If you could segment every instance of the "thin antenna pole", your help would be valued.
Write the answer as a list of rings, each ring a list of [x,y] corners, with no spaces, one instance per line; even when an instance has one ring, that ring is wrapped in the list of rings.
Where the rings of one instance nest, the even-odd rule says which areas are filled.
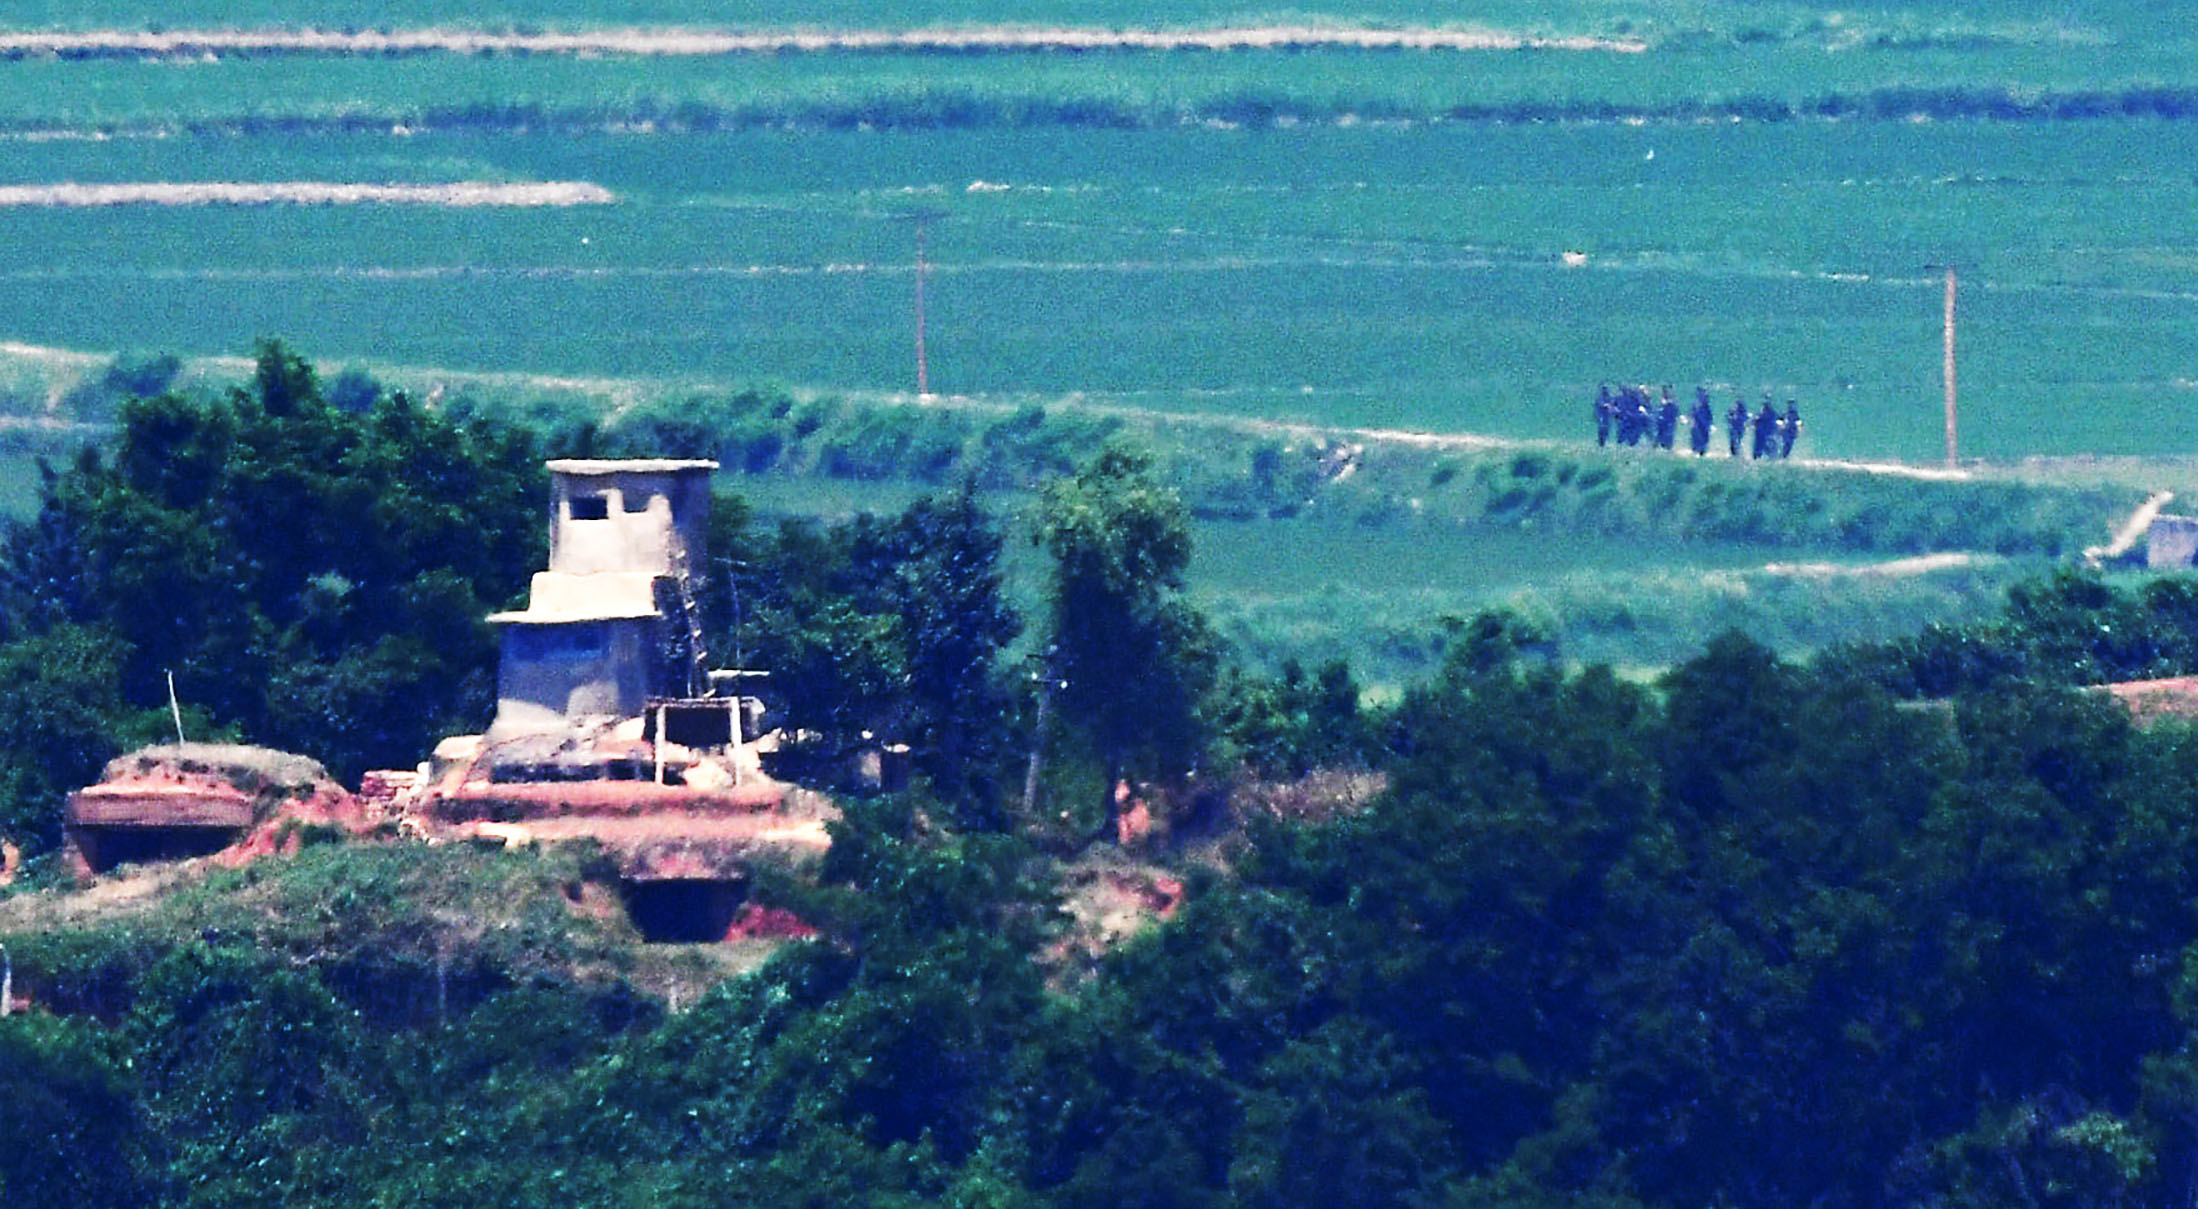
[[[186,743],[172,670],[166,670],[166,680],[178,745]]]
[[[914,305],[915,337],[914,345],[918,397],[929,396],[926,347],[925,286],[928,267],[926,257],[926,245],[929,219],[919,219],[916,225],[916,263]]]
[[[1946,461],[1950,468],[1957,465],[1956,319],[1957,284],[1955,267],[1948,265],[1945,270],[1944,326],[1944,367]]]

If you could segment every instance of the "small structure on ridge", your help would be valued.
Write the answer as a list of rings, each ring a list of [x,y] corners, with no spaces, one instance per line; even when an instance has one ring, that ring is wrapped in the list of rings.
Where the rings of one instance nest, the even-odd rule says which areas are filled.
[[[690,940],[725,936],[742,906],[749,863],[758,859],[804,862],[826,849],[830,802],[765,777],[759,755],[776,740],[759,732],[761,704],[739,692],[747,673],[709,670],[699,607],[705,561],[711,461],[650,459],[550,461],[549,567],[532,577],[527,608],[488,617],[502,629],[498,711],[486,733],[446,739],[397,800],[410,829],[429,838],[472,838],[506,845],[593,839],[617,860],[631,918],[649,935]]]
[[[106,872],[120,864],[214,856],[238,861],[295,843],[308,828],[356,832],[374,825],[370,809],[335,782],[321,765],[306,757],[264,748],[230,744],[186,743],[144,748],[110,760],[99,783],[70,794],[63,814],[67,862],[81,878]]]

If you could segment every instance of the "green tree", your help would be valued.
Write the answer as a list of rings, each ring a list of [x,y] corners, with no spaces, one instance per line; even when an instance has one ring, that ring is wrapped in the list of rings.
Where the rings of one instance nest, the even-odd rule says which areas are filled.
[[[1021,622],[1004,596],[1001,563],[1004,536],[978,502],[973,483],[952,494],[918,501],[882,530],[858,531],[852,558],[900,620],[906,682],[903,732],[915,749],[915,762],[964,825],[995,829],[1006,822],[996,778],[1004,755],[1003,721],[1010,702],[1000,683],[1000,654],[1021,630]]]
[[[135,709],[123,702],[117,685],[121,650],[110,632],[66,624],[0,646],[0,833],[35,853],[59,846],[63,795],[96,779],[106,762],[130,744],[155,740],[167,727],[166,712]]]
[[[541,560],[540,466],[529,437],[485,422],[459,426],[398,396],[350,400],[358,415],[327,402],[311,365],[277,342],[262,342],[251,383],[212,401],[167,394],[126,403],[111,463],[90,455],[47,479],[39,516],[8,533],[0,591],[12,637],[83,632],[108,642],[120,705],[141,710],[164,708],[170,671],[185,702],[251,740],[310,752],[346,777],[371,764],[410,764],[438,735],[481,724],[493,700],[494,640],[482,616],[517,595]],[[57,784],[80,772],[54,768]]]
[[[863,515],[837,527],[789,520],[766,540],[751,538],[737,509],[713,525],[713,545],[745,556],[722,567],[738,580],[709,599],[740,658],[771,672],[768,688],[796,727],[820,733],[835,748],[870,739],[906,742],[936,792],[965,824],[995,829],[1005,823],[997,780],[1006,745],[1000,722],[1010,702],[1000,682],[999,656],[1022,626],[1004,595],[1001,569],[1002,535],[969,486],[949,495],[919,500],[896,518]]]
[[[1205,739],[1198,706],[1215,677],[1219,657],[1203,618],[1184,600],[1184,575],[1192,552],[1187,513],[1176,493],[1160,482],[1149,456],[1117,442],[1106,447],[1075,475],[1049,484],[1041,502],[1036,539],[1054,558],[1049,594],[1053,673],[1063,684],[1059,701],[1064,716],[1087,736],[1104,770],[1104,808],[1111,833],[1118,782],[1178,776],[1194,766]]]
[[[151,1133],[133,1097],[125,1064],[98,1025],[27,1013],[0,1020],[0,1166],[0,1203],[35,1207],[146,1204],[152,1191]]]

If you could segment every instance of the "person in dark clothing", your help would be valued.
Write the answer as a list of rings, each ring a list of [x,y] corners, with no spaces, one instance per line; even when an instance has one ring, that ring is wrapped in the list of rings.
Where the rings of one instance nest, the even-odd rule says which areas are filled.
[[[1693,452],[1698,456],[1706,456],[1714,420],[1713,410],[1706,388],[1698,386],[1696,403],[1690,415],[1690,442]]]
[[[1631,396],[1631,404],[1635,442],[1645,439],[1653,439],[1654,417],[1648,388],[1644,385],[1634,387]]]
[[[1749,415],[1744,399],[1736,394],[1733,404],[1726,417],[1728,432],[1729,455],[1733,458],[1740,457],[1748,423]]]
[[[1680,410],[1672,396],[1672,387],[1667,383],[1663,388],[1662,398],[1656,413],[1655,431],[1658,446],[1667,451],[1673,449]]]
[[[1604,383],[1600,385],[1598,398],[1594,410],[1596,424],[1597,442],[1599,447],[1608,445],[1616,410],[1608,384]]]
[[[1802,424],[1795,399],[1789,399],[1786,411],[1781,421],[1779,432],[1781,444],[1779,455],[1781,459],[1789,458],[1800,431]]]
[[[1755,419],[1755,429],[1751,452],[1754,459],[1761,459],[1771,452],[1777,436],[1779,417],[1770,398],[1767,394]]]

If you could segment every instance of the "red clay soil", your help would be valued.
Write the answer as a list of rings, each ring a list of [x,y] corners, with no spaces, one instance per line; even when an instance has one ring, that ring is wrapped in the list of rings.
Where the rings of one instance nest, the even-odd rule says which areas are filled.
[[[2138,723],[2143,724],[2166,718],[2198,718],[2198,677],[2171,678],[2115,683],[2098,687],[2113,696],[2127,708]]]
[[[67,819],[73,824],[99,826],[166,826],[249,827],[255,820],[257,802],[253,797],[214,777],[152,774],[127,776],[81,789],[68,797]]]
[[[767,907],[751,901],[743,904],[738,910],[724,939],[728,941],[749,940],[793,940],[815,938],[819,931],[792,913],[780,908]]]

